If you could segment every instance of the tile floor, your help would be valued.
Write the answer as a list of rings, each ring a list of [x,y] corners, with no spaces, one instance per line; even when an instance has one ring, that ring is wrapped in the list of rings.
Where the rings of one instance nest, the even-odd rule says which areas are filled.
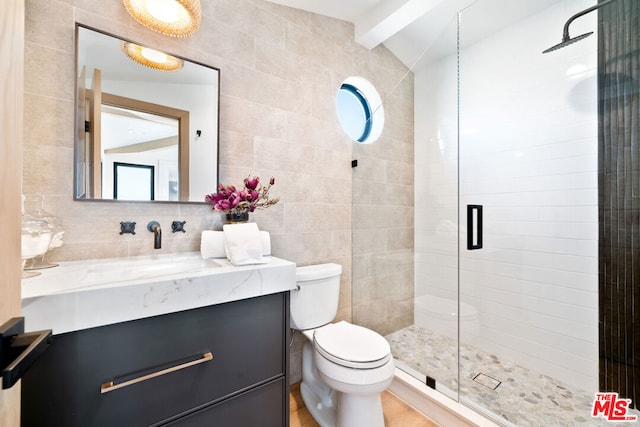
[[[460,345],[460,395],[471,403],[487,409],[497,416],[500,424],[530,427],[551,426],[555,427],[570,426],[599,426],[614,425],[618,426],[631,425],[640,426],[640,421],[636,423],[612,423],[600,418],[591,418],[591,410],[594,398],[592,393],[576,391],[548,376],[537,373],[512,363],[502,361],[496,356],[465,345]],[[385,337],[389,342],[398,366],[419,375],[423,381],[425,374],[437,379],[438,389],[458,390],[457,355],[457,346],[455,340],[413,325]]]

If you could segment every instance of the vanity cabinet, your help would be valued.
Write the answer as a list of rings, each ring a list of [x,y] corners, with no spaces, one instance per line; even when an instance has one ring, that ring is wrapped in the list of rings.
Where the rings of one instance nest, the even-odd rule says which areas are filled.
[[[289,426],[288,359],[289,303],[288,291],[273,294],[56,335],[50,347],[22,380],[22,427],[61,426],[106,426],[113,427],[170,425],[178,427],[199,426]]]

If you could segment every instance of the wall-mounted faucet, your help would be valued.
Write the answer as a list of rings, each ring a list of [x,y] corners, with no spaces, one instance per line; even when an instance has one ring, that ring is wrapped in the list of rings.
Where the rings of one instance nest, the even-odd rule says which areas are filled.
[[[162,236],[160,224],[156,221],[152,221],[147,224],[147,230],[154,233],[154,249],[161,249],[161,238]]]

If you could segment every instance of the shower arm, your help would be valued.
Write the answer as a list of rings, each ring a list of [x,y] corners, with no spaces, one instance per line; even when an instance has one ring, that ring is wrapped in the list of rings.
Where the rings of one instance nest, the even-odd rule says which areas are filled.
[[[568,19],[564,26],[563,35],[563,42],[570,40],[569,29],[570,24],[576,19],[597,9],[607,5],[617,0],[608,0],[603,2],[577,13]]]

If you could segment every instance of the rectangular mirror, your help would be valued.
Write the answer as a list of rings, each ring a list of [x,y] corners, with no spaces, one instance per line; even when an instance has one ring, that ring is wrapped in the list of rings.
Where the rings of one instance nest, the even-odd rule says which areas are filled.
[[[218,180],[219,70],[175,56],[169,55],[77,24],[76,31],[76,63],[77,67],[74,200],[122,200],[122,194],[129,194],[127,200],[148,201],[204,202],[204,196],[216,190]],[[139,173],[127,173],[125,181],[122,174],[116,179],[114,173],[122,163],[128,165],[129,171],[145,171],[143,175]],[[137,192],[138,186],[149,187],[150,178],[152,191]],[[176,66],[177,70],[169,72],[165,69]],[[136,176],[145,182],[135,183]]]

